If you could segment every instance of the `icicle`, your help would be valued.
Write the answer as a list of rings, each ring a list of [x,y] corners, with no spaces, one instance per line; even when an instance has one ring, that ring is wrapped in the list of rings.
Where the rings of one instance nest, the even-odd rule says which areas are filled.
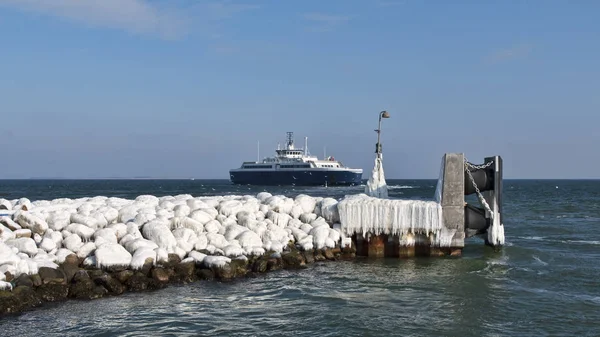
[[[388,191],[383,169],[381,154],[375,159],[375,164],[373,169],[372,174],[365,188],[365,193],[370,196],[380,198],[388,198]]]

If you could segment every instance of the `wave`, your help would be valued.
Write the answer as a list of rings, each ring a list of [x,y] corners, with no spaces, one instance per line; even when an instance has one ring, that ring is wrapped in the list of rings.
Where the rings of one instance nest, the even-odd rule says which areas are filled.
[[[388,188],[388,190],[401,189],[408,189],[419,188],[419,186],[401,185],[389,185]]]

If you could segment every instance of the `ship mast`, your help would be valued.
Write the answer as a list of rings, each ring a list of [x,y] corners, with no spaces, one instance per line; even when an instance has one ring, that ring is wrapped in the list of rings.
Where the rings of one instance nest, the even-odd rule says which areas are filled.
[[[291,150],[294,149],[294,143],[293,136],[293,132],[287,132],[287,148]]]
[[[308,137],[305,137],[304,155],[307,156],[308,156]]]

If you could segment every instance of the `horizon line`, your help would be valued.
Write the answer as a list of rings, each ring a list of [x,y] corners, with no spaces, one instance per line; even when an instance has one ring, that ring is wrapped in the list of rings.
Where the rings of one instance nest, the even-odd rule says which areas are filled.
[[[49,177],[30,177],[28,178],[0,178],[0,181],[32,180],[202,180],[206,181],[215,180],[220,180],[229,181],[229,178],[207,178],[185,177],[91,177],[87,178]],[[600,178],[505,178],[502,180],[600,180]],[[386,178],[386,180],[437,180],[440,178]],[[369,180],[364,178],[363,178],[360,180]]]

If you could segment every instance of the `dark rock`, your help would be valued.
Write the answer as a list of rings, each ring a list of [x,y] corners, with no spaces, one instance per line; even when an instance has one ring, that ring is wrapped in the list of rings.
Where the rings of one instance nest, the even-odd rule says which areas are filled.
[[[19,312],[25,309],[35,307],[40,305],[42,301],[31,287],[23,286],[17,286],[11,291],[0,291],[0,314],[14,313]]]
[[[342,259],[354,259],[356,256],[356,249],[353,247],[345,247],[341,249],[341,255],[340,255]]]
[[[34,287],[38,287],[43,283],[41,277],[40,278],[39,274],[35,274],[30,276],[31,279]]]
[[[94,288],[93,293],[97,295],[99,298],[104,296],[108,294],[109,292],[104,286],[100,285],[96,285]]]
[[[314,260],[318,262],[327,260],[326,259],[326,258],[321,250],[315,250],[314,253]]]
[[[39,276],[41,277],[43,285],[44,284],[52,283],[61,284],[66,284],[66,277],[64,272],[60,269],[56,269],[45,267],[40,267],[38,271]]]
[[[106,271],[112,273],[120,272],[128,269],[129,267],[129,265],[112,265],[102,268]]]
[[[90,281],[91,283],[91,278],[86,270],[80,270],[74,275],[73,280],[73,282]]]
[[[72,284],[70,285],[69,290],[68,296],[71,298],[82,299],[92,299],[102,297],[95,294],[93,290],[94,290],[95,285],[89,278],[82,278],[78,280],[74,279]]]
[[[76,254],[69,254],[65,259],[65,260],[63,263],[64,266],[66,264],[69,265],[79,266],[80,264],[83,260],[80,261]]]
[[[167,270],[163,268],[157,267],[159,268],[154,268],[151,273],[152,275],[152,279],[156,281],[159,284],[165,284],[169,282],[169,274]]]
[[[232,279],[235,278],[235,273],[233,269],[230,264],[227,264],[222,267],[216,267],[212,269],[213,273],[215,273],[215,278],[223,281],[227,281]]]
[[[255,272],[263,273],[267,271],[268,265],[268,258],[264,257],[261,257],[255,261],[252,267],[252,271]]]
[[[127,270],[119,272],[113,274],[113,278],[114,276],[120,283],[125,284],[134,274],[134,272],[130,270]]]
[[[107,272],[103,270],[97,269],[93,269],[87,271],[88,274],[91,279],[91,280],[95,280],[95,279],[107,274]]]
[[[69,286],[65,283],[51,282],[53,283],[45,283],[36,289],[36,292],[40,298],[46,301],[51,302],[63,300],[67,298],[69,291]]]
[[[290,269],[299,268],[305,266],[305,262],[304,258],[301,253],[296,250],[292,251],[290,251],[283,254],[282,255],[282,259],[284,268],[292,268]]]
[[[231,269],[232,267],[233,277],[241,277],[245,276],[248,272],[248,261],[244,259],[232,259],[230,263]]]
[[[171,253],[169,254],[168,255],[168,261],[164,262],[162,262],[158,265],[164,268],[171,269],[175,268],[175,266],[181,262],[181,258],[176,254]]]
[[[30,276],[25,274],[22,274],[14,280],[15,287],[16,286],[23,286],[30,287],[30,288],[34,286],[33,282]]]
[[[192,282],[195,280],[195,262],[187,262],[185,263],[181,263],[177,265],[176,266],[174,270],[175,274],[173,278],[178,281],[181,282],[187,283]]]
[[[327,260],[335,260],[335,257],[331,249],[324,249],[323,254]]]
[[[215,276],[212,270],[208,269],[197,269],[197,275],[200,280],[212,280],[216,277]]]
[[[129,278],[126,282],[126,284],[129,290],[134,291],[140,291],[147,290],[149,287],[151,280],[150,278],[140,272],[135,272],[134,275]]]
[[[11,274],[11,273],[7,271],[6,273],[5,271],[5,281],[8,282],[9,282],[13,281],[14,277],[15,276]]]
[[[104,274],[94,279],[94,283],[101,286],[107,290],[111,294],[115,295],[119,295],[123,293],[127,288],[121,284],[117,279],[108,274]]]
[[[147,276],[150,276],[150,273],[151,271],[154,266],[154,259],[150,258],[147,258],[144,263],[141,269],[140,268],[140,272]]]
[[[309,264],[314,263],[315,261],[314,255],[312,251],[303,251],[302,254],[306,263]]]
[[[340,247],[335,247],[331,249],[330,249],[333,255],[336,256],[340,255],[341,254],[341,250]]]
[[[281,258],[277,258],[271,257],[273,258],[269,258],[267,262],[267,270],[269,271],[273,271],[282,269],[283,267],[282,259]]]
[[[71,283],[72,280],[75,275],[80,269],[78,265],[69,263],[65,263],[60,266],[65,275],[67,283]]]

